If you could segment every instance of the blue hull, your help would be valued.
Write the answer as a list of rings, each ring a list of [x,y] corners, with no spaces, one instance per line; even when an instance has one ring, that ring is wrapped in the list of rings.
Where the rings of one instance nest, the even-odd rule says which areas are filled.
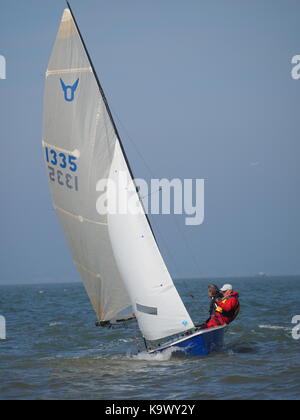
[[[224,335],[225,325],[220,327],[214,328],[207,330],[202,330],[186,337],[177,340],[171,343],[169,343],[159,348],[154,349],[148,352],[153,353],[162,352],[172,348],[172,354],[176,355],[195,356],[206,356],[213,352],[220,351],[224,344]]]

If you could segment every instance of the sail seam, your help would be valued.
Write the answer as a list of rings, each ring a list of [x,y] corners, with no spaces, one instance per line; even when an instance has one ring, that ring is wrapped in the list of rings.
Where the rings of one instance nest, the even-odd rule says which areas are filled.
[[[47,70],[46,73],[46,78],[50,75],[63,74],[76,73],[89,72],[93,72],[92,67],[86,67],[84,68],[77,68],[65,69],[51,70]]]
[[[98,225],[102,225],[107,226],[107,223],[103,222],[97,222],[93,220],[89,219],[79,215],[76,215],[61,208],[54,205],[55,210],[59,211],[68,216],[72,217],[81,222],[87,222],[92,223]]]

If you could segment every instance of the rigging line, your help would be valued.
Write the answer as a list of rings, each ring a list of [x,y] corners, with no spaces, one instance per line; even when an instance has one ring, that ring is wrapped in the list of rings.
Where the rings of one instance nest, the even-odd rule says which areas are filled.
[[[175,258],[173,254],[174,253],[171,253],[168,243],[166,239],[159,228],[157,227],[157,223],[156,226],[156,230],[158,231],[158,235],[159,235],[161,239],[164,244],[166,250],[169,258],[172,262],[172,263],[175,268],[177,272],[177,273],[181,273],[180,272],[179,266],[178,266]]]
[[[186,247],[189,251],[190,258],[192,261],[198,275],[199,277],[201,270],[197,260],[192,249],[188,240],[182,231],[178,224],[178,222],[175,215],[175,220],[174,222],[179,233],[184,242]],[[113,111],[119,123],[123,128],[125,132],[126,136],[131,142],[144,163],[149,172],[152,177],[154,177],[153,172],[150,167],[145,160],[142,154],[139,150],[137,146],[129,134],[128,131],[117,114],[113,108]],[[168,247],[166,239],[164,238],[160,229],[158,229],[157,224],[155,225],[159,235],[162,239],[166,247],[168,253],[178,274],[182,270],[179,270],[176,261],[175,263],[175,258],[170,251],[169,247]],[[188,290],[187,282],[183,279],[184,283]],[[144,198],[148,197],[154,193],[150,192],[150,194]],[[195,297],[191,294],[190,295],[191,297]],[[161,187],[160,189],[159,191],[161,191]],[[157,193],[158,191],[154,192]]]
[[[129,133],[127,129],[118,115],[113,107],[110,105],[111,110],[112,110],[115,117],[118,121],[119,125],[122,126],[126,136],[130,141],[134,147],[135,150],[140,157],[142,161],[147,169],[150,175],[155,180],[155,176],[152,170],[146,161],[143,155],[138,148],[136,144]],[[156,223],[156,228],[166,247],[169,255],[175,267],[177,272],[180,273],[180,270],[178,270],[178,266],[175,262],[175,258],[170,251],[168,245],[167,247],[167,242],[161,232]],[[190,255],[196,268],[196,270],[200,272],[199,266],[197,265],[196,260],[190,248]],[[187,240],[179,228],[178,224],[177,226],[177,222],[175,219],[176,223],[176,226],[181,236],[186,244],[188,244]],[[150,192],[148,196],[142,197],[141,199],[151,196],[154,193]],[[189,248],[189,245],[187,245],[187,248]],[[158,190],[161,191],[161,188]],[[158,192],[157,190],[156,193]]]
[[[130,141],[134,147],[138,155],[139,155],[145,166],[148,169],[149,173],[154,180],[155,176],[155,175],[143,156],[143,155],[138,148],[136,144],[130,135],[127,129],[123,123],[113,107],[111,105],[111,108],[115,116],[119,123],[122,127],[125,132],[126,136]],[[190,255],[197,272],[199,272],[199,276],[201,271],[201,270],[196,258],[191,248],[187,239],[184,234],[179,227],[175,216],[175,222],[177,229],[178,230],[186,245],[190,252]],[[149,192],[151,193],[147,196],[148,197],[154,193]]]
[[[128,131],[124,124],[113,107],[112,108],[111,101],[110,102],[110,109],[112,110],[116,120],[117,120],[120,126],[122,126],[126,136],[130,141],[132,145],[133,145],[136,152],[138,154],[152,179],[156,179],[155,175],[151,168],[148,164],[131,136]],[[177,272],[179,273],[180,271],[176,262],[176,260],[172,253],[170,251],[167,241],[163,235],[161,230],[158,227],[156,222],[155,226],[158,233],[158,234],[162,240],[167,251],[168,255],[172,262]],[[144,197],[140,197],[141,200],[152,195],[151,191],[148,196]],[[153,222],[153,217],[152,219],[152,224]],[[158,190],[161,191],[161,188]]]
[[[179,233],[181,236],[190,254],[191,259],[193,260],[194,266],[196,269],[196,273],[197,271],[199,276],[201,272],[201,270],[200,265],[199,265],[197,260],[194,254],[194,252],[191,246],[190,247],[190,242],[189,242],[184,234],[181,229],[178,223],[176,217],[175,220],[175,224]]]
[[[156,178],[154,173],[150,166],[148,164],[143,155],[140,151],[135,142],[129,133],[129,132],[125,126],[115,110],[111,105],[111,103],[110,102],[110,107],[119,123],[122,127],[124,131],[126,136],[133,146],[136,152],[139,156],[147,169],[151,177],[154,179]]]
[[[122,127],[125,132],[126,136],[130,141],[134,147],[137,153],[140,157],[152,178],[156,178],[152,170],[144,158],[143,155],[138,148],[136,144],[130,135],[127,129],[118,115],[113,107],[111,105],[111,108],[115,116],[119,123]],[[196,269],[199,273],[201,272],[200,268],[196,262],[196,260],[187,240],[179,228],[177,221],[176,219],[175,222],[176,226],[187,247],[190,251],[190,256],[192,259]],[[176,263],[175,264],[175,260],[169,250],[169,247],[167,246],[168,253],[172,260],[178,273],[179,272],[180,272]],[[163,236],[161,232],[157,227],[157,224],[156,227],[159,234],[163,240],[164,243],[167,244],[167,242]],[[152,193],[151,193],[147,196],[149,197]]]
[[[148,198],[154,195],[155,194],[156,194],[161,191],[162,191],[162,187],[161,187],[155,191],[150,191],[149,194],[145,195],[146,196],[141,197],[142,200],[146,198]]]

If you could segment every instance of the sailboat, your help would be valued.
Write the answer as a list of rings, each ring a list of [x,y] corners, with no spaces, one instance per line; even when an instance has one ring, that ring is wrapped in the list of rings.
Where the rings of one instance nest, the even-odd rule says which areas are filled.
[[[199,330],[194,324],[175,286],[160,252],[158,244],[135,183],[128,159],[103,90],[98,78],[69,3],[67,7],[64,11],[46,73],[42,145],[53,203],[69,246],[74,263],[78,270],[98,319],[98,326],[107,326],[131,320],[137,323],[149,353],[163,352],[167,349],[188,355],[206,355],[223,345],[224,326],[208,330]],[[136,198],[138,212],[124,214],[119,212],[100,214],[96,207],[98,196],[97,186],[100,180],[113,180],[116,184],[120,183],[118,175],[122,172],[127,174],[128,182],[123,191],[130,198]],[[107,202],[115,197],[107,181]]]

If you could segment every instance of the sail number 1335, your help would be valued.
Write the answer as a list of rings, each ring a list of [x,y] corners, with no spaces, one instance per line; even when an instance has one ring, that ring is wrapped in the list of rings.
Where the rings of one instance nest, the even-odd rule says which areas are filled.
[[[72,171],[72,172],[76,172],[77,170],[77,159],[75,156],[69,155],[64,154],[66,153],[58,152],[53,149],[48,150],[50,149],[46,146],[45,149],[46,161],[54,166],[58,166],[63,169],[68,169]]]
[[[78,191],[78,177],[76,176],[76,172],[78,168],[77,161],[77,157],[63,153],[64,152],[57,152],[56,150],[45,147],[45,154],[46,160],[48,164],[49,176],[50,180],[57,183],[63,187],[67,187],[68,189]]]

